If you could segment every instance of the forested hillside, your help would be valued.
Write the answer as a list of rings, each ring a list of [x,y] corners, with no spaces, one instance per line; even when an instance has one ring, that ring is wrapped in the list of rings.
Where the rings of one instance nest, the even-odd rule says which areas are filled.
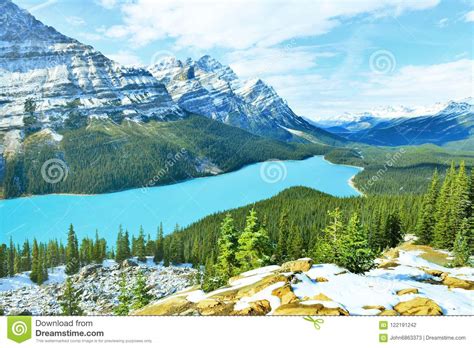
[[[198,116],[191,116],[187,119],[176,121],[139,123],[131,121],[124,121],[120,124],[107,120],[90,120],[88,125],[72,126],[60,132],[62,137],[61,141],[55,141],[48,133],[40,132],[30,135],[24,142],[22,151],[7,160],[6,171],[3,183],[5,198],[34,194],[61,193],[101,193],[148,185],[162,185],[190,178],[235,170],[245,165],[274,158],[283,159],[301,159],[329,151],[327,146],[312,144],[285,143],[253,135],[243,130]],[[43,180],[41,171],[44,163],[51,159],[60,161],[63,171],[67,171],[67,180],[51,183]]]

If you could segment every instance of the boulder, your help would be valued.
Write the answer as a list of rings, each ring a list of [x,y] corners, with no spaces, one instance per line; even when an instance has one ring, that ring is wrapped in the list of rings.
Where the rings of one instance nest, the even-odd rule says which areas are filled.
[[[84,278],[89,276],[97,272],[97,270],[101,269],[102,267],[102,265],[98,264],[92,264],[83,267],[80,272],[79,275],[80,278]]]
[[[429,298],[417,297],[411,300],[402,302],[393,307],[397,312],[402,315],[441,315],[443,314],[442,310],[439,305]]]
[[[393,260],[389,260],[381,263],[377,266],[377,268],[386,269],[391,269],[396,267],[400,264]]]
[[[136,267],[139,265],[134,261],[129,259],[127,259],[125,260],[121,263],[121,268]]]
[[[385,311],[385,307],[380,305],[366,305],[362,307],[363,309],[368,310],[374,310],[372,309],[378,310],[382,312]]]
[[[444,273],[445,275],[445,272],[438,270],[427,269],[423,269],[424,272],[435,277],[441,277]]]
[[[418,294],[418,289],[416,288],[408,288],[406,289],[398,290],[396,294],[400,296],[402,295],[411,294]]]
[[[474,281],[460,279],[455,277],[444,275],[442,278],[442,283],[447,286],[451,288],[461,288],[467,290],[474,290]]]
[[[315,280],[317,282],[328,282],[328,279],[327,279],[323,277],[316,277]]]
[[[392,309],[390,310],[384,310],[377,315],[381,316],[398,316],[399,314],[398,312]]]
[[[276,296],[281,299],[281,304],[286,304],[291,303],[299,301],[298,300],[297,296],[293,293],[291,286],[289,284],[285,284],[285,285],[276,289],[272,290],[272,295]]]
[[[188,311],[193,308],[195,304],[187,300],[183,297],[176,296],[167,299],[147,306],[143,308],[132,313],[132,315],[179,315],[184,312]]]
[[[259,280],[254,283],[246,285],[236,289],[231,289],[226,291],[222,291],[211,297],[221,300],[230,300],[234,302],[243,297],[250,297],[269,286],[276,283],[281,282],[287,283],[288,281],[287,277],[283,275],[279,274],[273,274],[263,278]]]
[[[210,298],[202,300],[198,303],[197,302],[196,308],[202,316],[203,315],[209,316],[216,315],[229,315],[232,311],[234,306],[234,302],[217,300],[217,299]]]
[[[245,308],[231,313],[233,315],[259,316],[262,316],[268,314],[271,310],[272,309],[269,301],[267,300],[260,300],[253,302],[249,303],[249,306]]]
[[[285,263],[281,266],[281,272],[306,272],[310,270],[313,264],[313,260],[309,258],[302,258],[304,259],[299,259],[294,261],[290,261]]]
[[[345,309],[338,307],[334,308],[330,308],[326,307],[322,304],[314,304],[306,305],[299,303],[291,303],[278,307],[273,313],[273,315],[295,315],[299,316],[306,315],[315,315],[319,316],[323,315],[334,316],[339,316],[343,315],[346,316],[350,314]]]
[[[325,295],[326,294],[320,293],[316,295],[309,298],[309,300],[328,301],[332,301],[332,299]]]

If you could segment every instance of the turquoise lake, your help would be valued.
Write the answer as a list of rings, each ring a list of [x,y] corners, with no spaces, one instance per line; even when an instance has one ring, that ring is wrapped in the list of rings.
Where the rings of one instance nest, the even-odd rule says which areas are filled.
[[[20,198],[0,201],[0,242],[7,242],[11,235],[16,243],[20,243],[26,238],[44,241],[54,238],[65,240],[69,224],[73,224],[78,237],[93,236],[96,230],[110,243],[114,243],[118,229],[120,224],[132,234],[137,234],[140,224],[154,239],[157,227],[162,221],[165,233],[171,232],[175,225],[186,226],[210,214],[232,208],[243,206],[256,201],[272,197],[287,188],[300,185],[312,188],[337,196],[360,195],[357,191],[349,185],[349,179],[361,170],[355,167],[331,164],[320,155],[305,160],[297,161],[266,162],[250,165],[234,172],[208,177],[194,179],[167,186],[133,189],[114,193],[93,195],[49,195]]]

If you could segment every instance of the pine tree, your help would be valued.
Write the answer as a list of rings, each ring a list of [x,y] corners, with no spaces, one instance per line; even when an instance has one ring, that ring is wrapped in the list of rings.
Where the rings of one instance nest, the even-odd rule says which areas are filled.
[[[120,291],[118,298],[119,303],[117,307],[115,307],[114,312],[114,314],[121,316],[125,316],[129,314],[131,303],[132,298],[129,289],[128,291],[125,275],[126,274],[122,273],[120,283],[119,281]]]
[[[275,253],[275,258],[277,263],[282,263],[288,260],[287,246],[289,235],[289,231],[288,214],[287,210],[283,210],[280,215],[278,227],[278,239],[276,248]]]
[[[30,275],[31,282],[32,281],[36,283],[38,282],[38,275],[41,271],[41,269],[39,257],[39,250],[37,242],[35,238],[33,241],[32,258],[32,265]]]
[[[448,248],[451,242],[449,234],[450,226],[450,214],[452,213],[451,198],[452,197],[456,171],[455,170],[454,162],[452,162],[450,167],[447,171],[444,181],[441,187],[436,206],[436,211],[434,216],[436,221],[434,229],[433,243],[436,248]]]
[[[332,211],[329,211],[328,214],[330,220],[324,229],[322,234],[317,240],[315,245],[313,249],[313,257],[316,263],[333,263],[337,262],[340,238],[343,232],[342,214],[339,207],[338,207]]]
[[[16,250],[11,236],[10,236],[7,260],[8,274],[11,278],[12,277],[15,275],[15,266],[14,268],[15,260],[15,254]]]
[[[202,283],[201,287],[203,291],[208,292],[212,291],[218,288],[220,285],[219,279],[215,276],[215,268],[213,258],[215,258],[211,255],[206,259],[203,280],[202,278]]]
[[[116,245],[115,262],[120,263],[126,259],[124,245],[124,237],[123,232],[121,224],[119,227],[119,231],[117,236]]]
[[[66,280],[64,291],[62,295],[60,296],[59,301],[62,311],[62,315],[69,316],[73,316],[82,315],[83,311],[79,304],[80,298],[75,288],[73,287],[72,282],[70,276]]]
[[[238,250],[236,254],[236,259],[240,266],[240,271],[244,272],[248,270],[261,267],[267,264],[270,260],[269,240],[268,233],[263,225],[259,227],[258,222],[257,214],[255,210],[251,209],[247,217],[245,227],[238,239]]]
[[[139,271],[136,278],[136,282],[134,287],[133,290],[133,297],[132,308],[134,309],[138,309],[142,308],[148,304],[149,304],[152,298],[152,297],[147,291],[146,279],[142,272],[140,271]]]
[[[418,243],[426,245],[430,245],[433,239],[434,227],[436,222],[435,218],[436,204],[438,195],[439,187],[439,179],[437,170],[433,174],[430,186],[427,193],[424,195],[422,205],[420,210],[416,228],[416,233],[418,237]]]
[[[470,242],[469,237],[474,232],[470,223],[468,219],[464,218],[458,231],[455,239],[454,244],[453,252],[454,258],[452,262],[452,267],[469,266],[470,264],[470,260],[471,252],[469,242]]]
[[[144,231],[142,226],[140,226],[139,234],[138,238],[135,239],[135,247],[134,256],[136,256],[138,260],[142,262],[146,261],[145,248],[145,240]]]
[[[357,213],[354,213],[349,220],[345,234],[340,244],[341,250],[340,256],[338,258],[338,265],[343,267],[354,273],[363,273],[374,267],[374,261],[376,254],[371,249],[369,245],[367,236],[362,227]]]
[[[66,266],[65,273],[68,275],[72,275],[78,272],[80,267],[80,263],[77,237],[74,231],[72,224],[71,224],[69,229],[66,250]]]
[[[154,263],[158,263],[162,261],[164,257],[164,253],[163,248],[164,247],[163,226],[161,222],[158,230],[157,233],[155,252],[154,259]]]
[[[384,239],[386,246],[391,248],[395,247],[403,240],[403,236],[400,219],[397,213],[393,212],[389,213],[386,219],[384,235]]]
[[[236,273],[237,266],[236,262],[237,240],[237,234],[234,225],[233,217],[227,213],[221,225],[217,248],[217,262],[215,266],[216,270],[215,272],[222,286],[224,285],[230,277]]]

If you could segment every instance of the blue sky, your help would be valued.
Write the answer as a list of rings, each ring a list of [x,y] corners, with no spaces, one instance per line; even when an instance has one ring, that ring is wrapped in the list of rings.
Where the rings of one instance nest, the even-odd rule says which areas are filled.
[[[325,1],[305,0],[292,1],[246,0],[227,1],[89,0],[13,0],[20,6],[27,9],[40,20],[67,35],[93,46],[109,57],[125,64],[150,64],[164,57],[172,55],[182,59],[189,57],[196,59],[205,54],[209,54],[225,64],[230,65],[242,79],[260,78],[272,85],[298,114],[313,118],[322,118],[349,112],[360,112],[387,105],[421,106],[454,99],[462,99],[473,95],[473,68],[474,6],[472,1],[462,0],[340,0]]]

